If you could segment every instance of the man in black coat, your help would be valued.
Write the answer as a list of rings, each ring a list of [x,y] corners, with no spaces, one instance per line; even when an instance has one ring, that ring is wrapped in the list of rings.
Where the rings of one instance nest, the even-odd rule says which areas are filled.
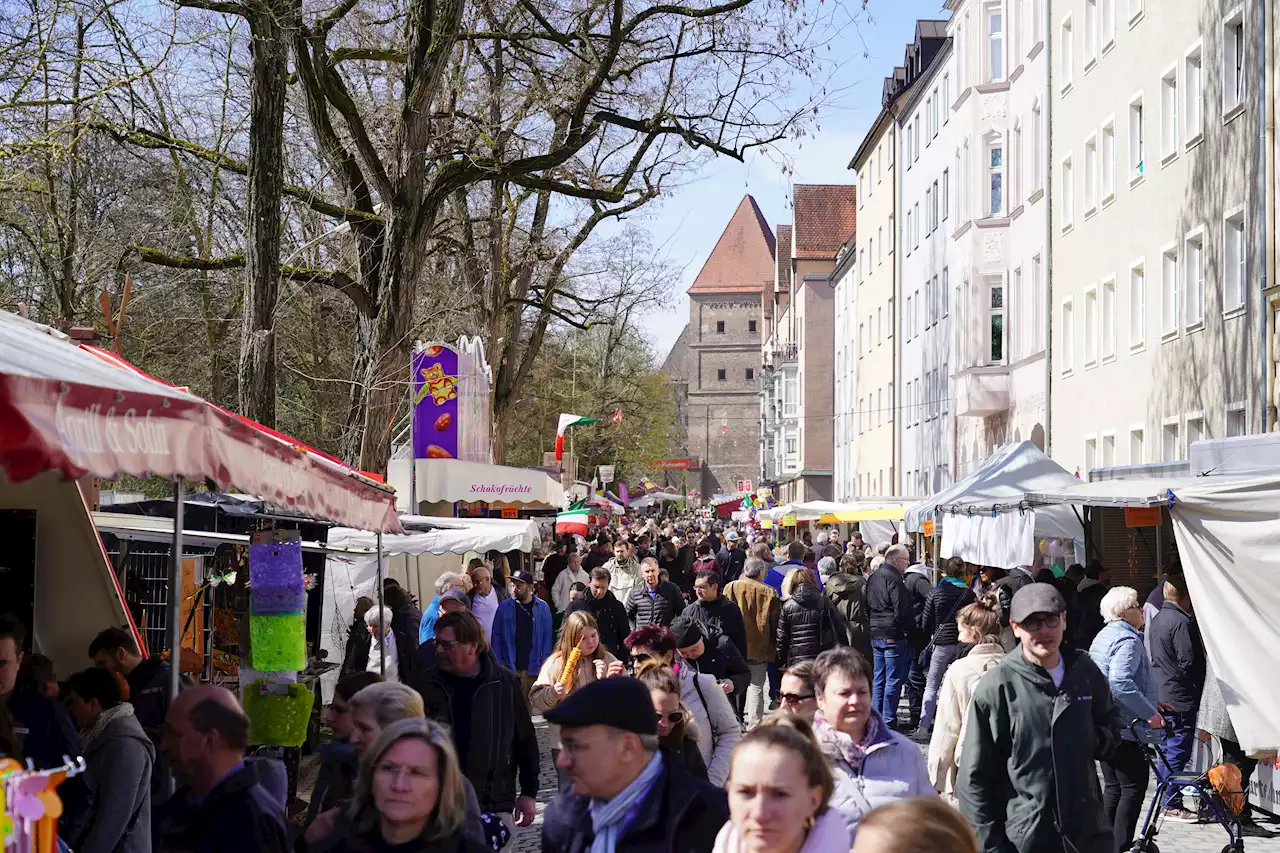
[[[729,816],[726,792],[691,776],[677,761],[668,761],[658,747],[657,722],[647,687],[634,679],[622,676],[593,682],[577,690],[544,715],[548,721],[560,726],[562,747],[556,764],[569,775],[570,785],[546,808],[542,828],[542,853],[588,853],[599,836],[604,848],[617,853],[667,853],[671,851],[710,851]]]
[[[1016,567],[1009,570],[1005,576],[994,581],[993,587],[996,594],[1000,612],[1000,621],[1003,628],[1002,642],[1007,651],[1013,649],[1017,642],[1010,624],[1010,614],[1013,598],[1018,590],[1035,582],[1033,574],[1026,567]]]
[[[912,614],[913,624],[908,633],[913,653],[906,689],[909,711],[908,729],[913,731],[918,727],[926,686],[929,660],[925,658],[929,637],[924,634],[925,607],[934,589],[928,568],[922,564],[914,564],[903,574],[904,586],[908,593]]]
[[[910,595],[905,587],[903,576],[909,565],[908,549],[902,545],[893,545],[886,551],[885,562],[870,575],[865,588],[873,653],[873,707],[880,711],[883,719],[890,728],[897,728],[897,713],[899,701],[912,659],[911,632],[916,630]]]
[[[694,590],[697,599],[686,606],[681,615],[692,618],[706,630],[710,629],[729,638],[745,660],[747,652],[746,631],[743,615],[737,604],[721,595],[721,580],[714,571],[703,571],[695,575]]]
[[[1075,595],[1075,610],[1078,620],[1075,626],[1068,626],[1073,644],[1079,649],[1087,652],[1093,640],[1105,624],[1100,608],[1102,599],[1110,589],[1103,579],[1105,570],[1101,562],[1094,560],[1084,570],[1085,578],[1078,584]]]
[[[1152,662],[1157,688],[1157,700],[1169,714],[1173,725],[1165,727],[1163,746],[1165,761],[1159,768],[1159,777],[1182,773],[1190,759],[1195,737],[1197,715],[1206,677],[1206,661],[1205,650],[1198,623],[1192,612],[1192,606],[1184,575],[1170,575],[1163,586],[1164,602],[1149,627]],[[1181,791],[1176,789],[1169,796],[1170,809],[1165,813],[1174,820],[1193,821],[1195,816],[1172,806],[1181,804]]]
[[[625,602],[626,613],[632,630],[652,625],[669,626],[674,618],[681,613],[684,607],[684,600],[679,588],[672,582],[662,580],[657,560],[650,557],[641,562],[641,576],[644,583],[630,591]]]
[[[750,670],[745,660],[728,637],[712,629],[705,629],[691,617],[682,616],[673,621],[670,628],[675,638],[678,653],[682,661],[689,663],[700,673],[713,676],[724,691],[739,714],[745,700],[745,694],[750,682]]]
[[[607,569],[597,567],[591,571],[586,593],[570,603],[565,612],[565,616],[580,610],[590,613],[596,622],[601,642],[609,652],[621,660],[627,660],[625,640],[631,630],[624,606],[610,590],[611,576]]]

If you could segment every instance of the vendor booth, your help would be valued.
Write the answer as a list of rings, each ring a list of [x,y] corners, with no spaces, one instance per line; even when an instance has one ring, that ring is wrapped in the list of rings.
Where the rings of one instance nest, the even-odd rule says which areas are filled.
[[[1034,507],[1027,500],[1027,494],[1074,484],[1079,481],[1029,441],[1002,446],[969,476],[906,510],[905,526],[908,533],[926,533],[926,522],[933,524],[934,535],[941,535],[939,558],[960,557],[970,564],[1007,568],[1025,566],[1034,569],[1050,567],[1060,573],[1068,562],[1083,562],[1083,526],[1077,513],[1068,506]]]
[[[463,571],[469,556],[482,556],[490,551],[531,553],[539,539],[539,526],[535,520],[479,519],[458,519],[404,515],[401,520],[407,533],[383,536],[381,550],[385,563],[385,576],[396,580],[425,607],[435,595],[434,583],[445,571]],[[331,661],[343,661],[356,600],[362,596],[377,598],[378,578],[378,536],[371,532],[347,528],[334,528],[329,531],[326,575],[329,581],[324,587],[322,645]],[[330,698],[338,673],[321,679],[325,702]]]

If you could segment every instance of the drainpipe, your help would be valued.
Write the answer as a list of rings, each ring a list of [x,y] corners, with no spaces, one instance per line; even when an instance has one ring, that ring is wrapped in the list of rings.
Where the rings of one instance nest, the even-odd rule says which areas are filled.
[[[1275,242],[1274,237],[1275,218],[1273,189],[1274,169],[1273,143],[1274,135],[1274,106],[1272,101],[1269,75],[1273,67],[1273,52],[1269,35],[1270,0],[1259,0],[1260,19],[1258,29],[1259,64],[1261,68],[1259,92],[1258,176],[1261,213],[1258,217],[1260,281],[1259,317],[1260,353],[1262,373],[1262,398],[1260,402],[1260,432],[1265,433],[1271,430],[1275,381],[1274,366],[1271,356],[1270,336],[1272,311],[1269,298],[1270,273],[1274,263]]]
[[[1043,56],[1046,66],[1046,85],[1043,114],[1044,118],[1043,162],[1042,175],[1046,216],[1046,236],[1043,254],[1042,284],[1045,294],[1044,338],[1045,356],[1045,409],[1044,418],[1045,454],[1052,457],[1052,319],[1054,311],[1053,277],[1053,232],[1054,212],[1052,186],[1052,142],[1053,134],[1052,109],[1054,88],[1051,31],[1051,2],[1046,9],[1044,23],[1046,30],[1042,35],[1045,45]]]
[[[895,230],[894,247],[893,315],[890,319],[893,332],[893,343],[892,347],[893,403],[894,420],[891,432],[893,469],[891,485],[895,494],[905,494],[905,485],[902,479],[902,443],[900,439],[902,428],[903,412],[897,401],[904,399],[900,371],[901,361],[899,347],[902,331],[899,319],[903,314],[902,294],[899,289],[902,284],[903,243],[899,235],[904,233],[899,214],[903,180],[901,132],[898,111],[895,103],[894,116],[894,226]]]

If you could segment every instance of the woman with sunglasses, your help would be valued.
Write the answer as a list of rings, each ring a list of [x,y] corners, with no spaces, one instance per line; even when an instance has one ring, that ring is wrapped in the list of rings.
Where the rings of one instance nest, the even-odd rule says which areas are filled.
[[[678,676],[672,668],[650,659],[637,667],[635,677],[648,688],[657,718],[659,744],[668,759],[678,762],[695,777],[704,781],[708,779],[707,768],[698,746],[697,729],[689,711],[680,700],[680,685]]]
[[[678,660],[675,637],[667,627],[647,626],[633,632],[626,639],[633,665],[638,667],[651,660],[672,668],[679,678],[681,700],[690,713],[695,724],[700,753],[707,767],[708,782],[719,787],[724,786],[728,778],[732,751],[742,736],[741,726],[728,697],[712,675],[698,674],[697,669]]]
[[[813,680],[814,660],[805,660],[785,669],[781,674],[779,700],[780,698],[780,711],[791,717],[803,720],[811,726],[818,706]]]

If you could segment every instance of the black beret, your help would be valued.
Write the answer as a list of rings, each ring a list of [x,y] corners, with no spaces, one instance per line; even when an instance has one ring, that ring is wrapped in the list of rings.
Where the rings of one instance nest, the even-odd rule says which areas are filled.
[[[657,718],[648,689],[638,680],[624,675],[592,682],[568,695],[561,703],[545,712],[543,716],[547,721],[563,727],[580,727],[603,725],[624,731],[652,735],[657,735]]]

